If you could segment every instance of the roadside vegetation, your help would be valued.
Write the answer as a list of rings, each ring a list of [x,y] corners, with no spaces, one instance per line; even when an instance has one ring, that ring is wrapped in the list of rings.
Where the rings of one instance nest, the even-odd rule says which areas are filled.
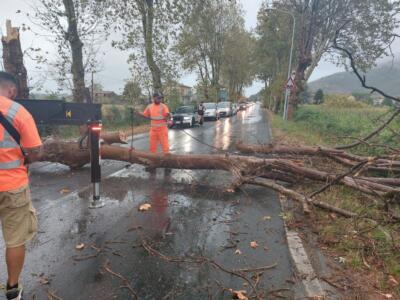
[[[400,222],[388,216],[388,209],[400,216],[399,203],[385,203],[384,199],[363,194],[342,186],[333,186],[318,196],[320,200],[338,207],[356,212],[360,218],[345,219],[332,213],[328,214],[324,211],[316,210],[310,219],[311,226],[318,236],[318,242],[325,251],[343,264],[349,273],[362,274],[362,278],[367,281],[374,290],[389,293],[397,300],[400,295]],[[352,137],[361,137],[365,136],[379,126],[392,111],[391,107],[374,107],[345,96],[328,96],[322,105],[303,105],[297,110],[292,121],[284,121],[278,115],[270,114],[275,138],[279,143],[330,146],[349,144],[355,141]],[[377,136],[368,141],[369,145],[364,144],[350,150],[352,153],[371,156],[382,155],[391,152],[389,147],[400,148],[400,119],[392,123]],[[328,171],[337,170],[340,166],[323,159],[314,158],[308,163],[321,165]],[[307,195],[319,189],[317,185],[311,183],[295,187],[300,192]],[[364,285],[359,291],[369,287]],[[293,220],[294,225],[299,223]]]
[[[333,146],[350,144],[367,135],[384,122],[387,117],[393,112],[393,108],[389,107],[374,107],[346,96],[328,96],[323,105],[304,105],[300,106],[294,117],[293,121],[285,122],[282,119],[274,118],[274,124],[283,131],[291,136],[295,136],[300,139],[304,143],[312,145],[329,145]],[[396,119],[375,138],[365,144],[354,149],[350,149],[351,152],[364,155],[381,155],[386,153],[389,147],[398,148],[400,145],[400,139],[398,133],[400,133],[400,120]]]

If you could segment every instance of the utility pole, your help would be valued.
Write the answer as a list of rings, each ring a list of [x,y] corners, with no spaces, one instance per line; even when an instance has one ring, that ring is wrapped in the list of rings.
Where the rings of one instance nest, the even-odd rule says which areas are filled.
[[[94,87],[94,71],[92,71],[91,76],[91,102],[94,103],[95,103]]]

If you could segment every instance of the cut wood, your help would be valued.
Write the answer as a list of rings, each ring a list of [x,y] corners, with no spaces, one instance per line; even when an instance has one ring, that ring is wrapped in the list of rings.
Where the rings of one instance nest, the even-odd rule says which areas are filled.
[[[109,145],[114,144],[127,144],[127,139],[128,141],[127,135],[122,131],[118,131],[116,132],[102,132],[101,134],[101,138],[104,142],[105,143]]]

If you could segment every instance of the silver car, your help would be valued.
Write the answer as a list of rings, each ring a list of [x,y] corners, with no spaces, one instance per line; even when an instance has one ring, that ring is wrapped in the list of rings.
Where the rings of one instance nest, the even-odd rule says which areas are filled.
[[[222,102],[218,103],[218,108],[219,116],[222,117],[229,117],[233,115],[232,102],[226,101],[227,102]]]
[[[218,104],[210,102],[212,103],[205,103],[203,104],[205,109],[204,112],[204,119],[207,120],[212,120],[217,121],[219,118],[219,114],[217,105]]]

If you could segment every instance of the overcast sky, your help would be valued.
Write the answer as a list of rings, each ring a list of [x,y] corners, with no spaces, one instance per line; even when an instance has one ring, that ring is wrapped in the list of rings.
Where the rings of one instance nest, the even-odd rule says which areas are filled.
[[[101,57],[102,71],[96,75],[96,80],[103,85],[105,89],[121,92],[126,80],[130,78],[129,66],[126,61],[128,53],[114,49],[106,44],[102,49],[107,54],[103,57]],[[0,0],[0,22],[2,31],[5,32],[5,23],[6,19],[11,19],[14,26],[20,26],[24,23],[35,28],[26,17],[24,13],[17,13],[18,9],[26,12],[31,10],[29,6],[33,0]],[[50,52],[50,56],[56,52],[55,47],[47,41],[45,37],[36,37],[32,32],[22,32],[21,39],[23,48],[31,47],[40,47]],[[257,12],[263,0],[240,0],[246,13],[246,25],[248,29],[255,28],[257,21]],[[35,63],[27,58],[26,63],[29,76],[32,77],[45,76],[46,80],[45,87],[49,90],[55,90],[56,85],[54,81],[46,76],[47,74],[42,70],[35,70]],[[323,61],[314,72],[312,79],[316,79],[339,71],[334,65]],[[181,79],[182,83],[192,86],[195,84],[196,76],[192,74],[185,74]],[[252,86],[246,89],[246,95],[249,96],[259,91],[262,85],[255,82]]]

